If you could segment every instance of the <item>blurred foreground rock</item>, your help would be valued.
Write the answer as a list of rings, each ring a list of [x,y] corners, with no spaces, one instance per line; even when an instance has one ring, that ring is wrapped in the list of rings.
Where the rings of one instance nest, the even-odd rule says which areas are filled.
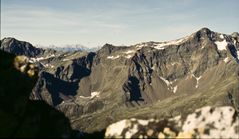
[[[195,112],[185,117],[178,116],[174,118],[165,120],[149,119],[150,120],[135,119],[137,118],[126,119],[110,125],[106,130],[105,135],[106,138],[239,138],[239,125],[238,114],[233,107],[228,106],[220,107],[211,107],[207,106],[196,110]]]
[[[38,78],[37,68],[34,64],[30,63],[27,57],[23,56],[17,56],[1,51],[0,52],[0,115],[0,137],[65,137],[75,137],[78,132],[72,130],[69,120],[65,116],[65,115],[47,104],[43,101],[34,101],[29,99],[29,96]]]

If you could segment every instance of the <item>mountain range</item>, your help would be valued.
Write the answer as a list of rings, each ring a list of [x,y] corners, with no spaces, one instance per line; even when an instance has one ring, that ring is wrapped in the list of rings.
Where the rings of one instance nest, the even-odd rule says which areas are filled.
[[[91,47],[91,48],[84,46],[80,44],[70,44],[66,45],[59,45],[61,46],[53,45],[47,46],[37,45],[38,48],[44,48],[42,49],[47,48],[49,48],[57,51],[68,52],[80,51],[95,52],[100,49],[100,46],[96,47]]]
[[[139,43],[129,46],[115,46],[111,44],[106,44],[101,48],[95,52],[79,51],[59,51],[51,49],[36,48],[28,42],[20,41],[14,38],[5,38],[1,40],[1,45],[0,49],[6,52],[18,55],[25,55],[30,63],[35,64],[39,69],[38,79],[29,97],[32,100],[40,100],[45,102],[49,105],[62,112],[69,118],[71,126],[74,130],[90,133],[104,130],[109,125],[120,120],[127,118],[139,118],[143,119],[156,118],[172,118],[179,115],[186,115],[204,106],[232,106],[237,111],[239,111],[239,33],[236,32],[229,35],[212,31],[207,28],[202,28],[196,32],[187,36],[173,41],[157,42],[152,41]]]

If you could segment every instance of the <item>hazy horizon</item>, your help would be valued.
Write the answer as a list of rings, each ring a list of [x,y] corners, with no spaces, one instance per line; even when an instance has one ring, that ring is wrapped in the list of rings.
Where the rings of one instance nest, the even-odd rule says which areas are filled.
[[[60,46],[70,44],[80,44],[84,46],[93,47],[101,46],[107,43],[118,45],[129,45],[147,41],[164,41],[177,39],[188,35],[204,27],[206,27],[214,31],[229,34],[239,31],[239,23],[238,10],[239,0],[218,0],[216,4],[215,1],[199,0],[201,1],[191,0],[180,0],[164,1],[152,0],[148,1],[140,0],[124,0],[120,1],[104,0],[100,1],[94,0],[87,1],[77,0],[43,0],[39,1],[25,0],[1,0],[1,39],[5,37],[13,37],[20,40],[27,41],[35,45],[41,45],[45,46],[54,45]]]

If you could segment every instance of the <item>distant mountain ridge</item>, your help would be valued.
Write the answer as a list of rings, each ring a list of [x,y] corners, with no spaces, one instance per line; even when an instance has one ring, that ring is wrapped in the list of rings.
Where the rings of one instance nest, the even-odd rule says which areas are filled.
[[[77,44],[76,45],[72,45],[58,46],[50,46],[50,48],[58,51],[69,52],[80,51],[95,52],[101,48],[99,47],[94,47],[92,48]]]
[[[66,52],[82,51],[91,52],[95,52],[101,48],[100,46],[96,47],[87,47],[83,45],[79,44],[67,44],[65,45],[48,45],[50,46],[37,45],[36,47],[45,49],[49,49],[49,48],[57,51]]]
[[[48,47],[39,45],[35,46],[34,46],[28,42],[22,41],[20,41],[14,38],[8,37],[7,38],[3,38],[1,41],[1,45],[0,49],[7,52],[13,53],[19,55],[24,55],[30,57],[35,57],[43,55],[48,55],[59,52],[63,53],[66,52],[87,51],[85,52],[95,52],[101,48],[99,47],[92,47],[94,48],[86,47],[84,46],[79,44],[73,45],[57,46],[53,45],[49,46]]]
[[[176,40],[164,42],[144,42],[129,46],[116,46],[109,44],[105,44],[102,48],[95,52],[78,51],[70,52],[56,52],[29,58],[33,63],[41,65],[40,69],[39,78],[36,85],[31,94],[31,99],[39,100],[43,100],[57,109],[63,112],[71,121],[72,127],[90,133],[104,129],[110,124],[125,118],[150,118],[154,117],[161,118],[174,117],[180,114],[183,115],[191,113],[198,108],[209,105],[212,106],[231,106],[239,110],[239,37],[238,33],[234,33],[230,35],[214,32],[207,28],[203,28],[188,36]],[[18,46],[10,43],[2,43],[7,41],[3,40],[1,42],[1,48],[6,48]],[[22,54],[29,54],[22,49]],[[15,53],[13,50],[9,52]]]

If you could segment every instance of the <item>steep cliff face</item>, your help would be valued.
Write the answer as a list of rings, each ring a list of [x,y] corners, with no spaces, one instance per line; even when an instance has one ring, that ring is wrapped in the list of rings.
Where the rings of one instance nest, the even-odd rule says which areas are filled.
[[[72,127],[76,129],[80,129],[84,131],[91,132],[104,129],[109,124],[124,118],[137,117],[145,118],[152,117],[173,117],[180,114],[184,115],[189,113],[200,107],[208,105],[215,106],[220,106],[229,105],[239,110],[238,103],[239,93],[239,37],[237,32],[229,35],[214,32],[206,28],[202,29],[186,37],[177,40],[164,42],[145,42],[126,47],[127,46],[115,46],[108,44],[104,45],[101,49],[93,53],[82,52],[60,53],[57,52],[52,55],[45,55],[42,57],[34,57],[30,59],[32,62],[41,66],[41,70],[39,74],[39,78],[30,99],[44,100],[49,104],[62,111],[70,118]]]

